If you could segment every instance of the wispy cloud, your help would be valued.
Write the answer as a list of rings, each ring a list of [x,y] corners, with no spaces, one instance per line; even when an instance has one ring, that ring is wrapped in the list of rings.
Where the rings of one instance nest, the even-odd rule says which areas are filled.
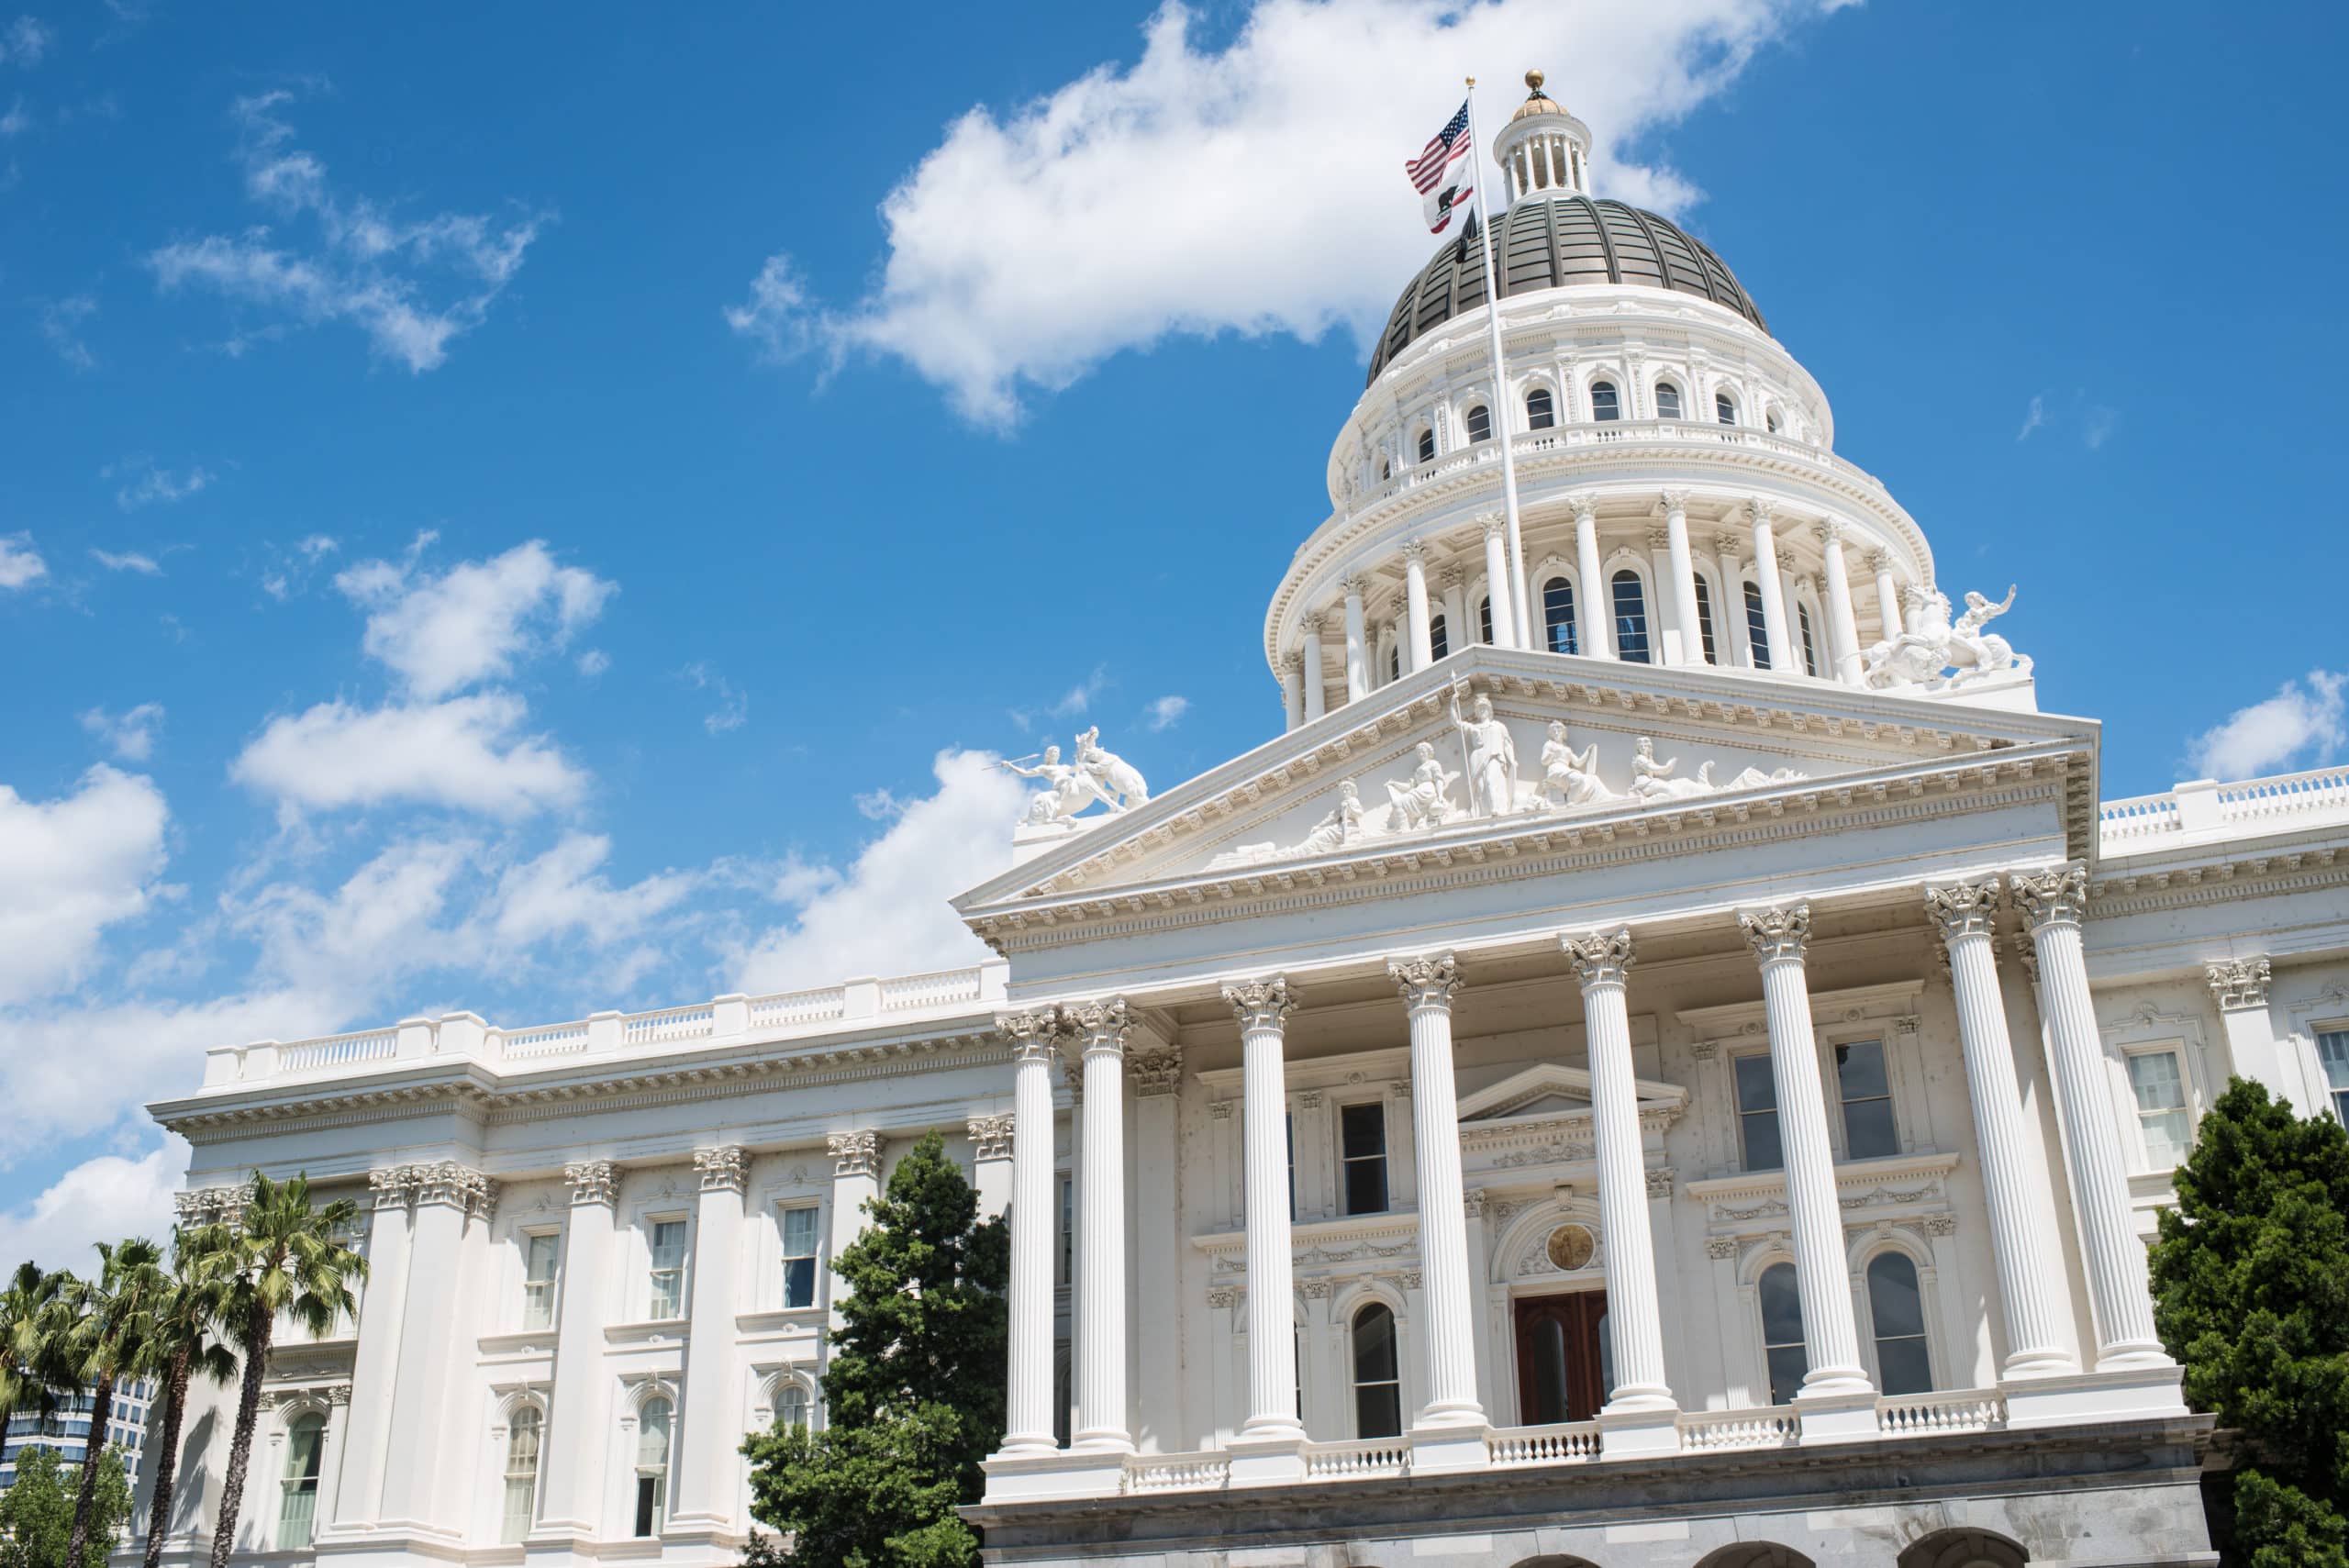
[[[1094,702],[1110,684],[1107,666],[1097,666],[1082,682],[1069,689],[1051,708],[1052,716],[1058,717],[1078,717],[1086,713]]]
[[[83,293],[47,303],[40,309],[40,329],[46,341],[63,361],[75,370],[85,372],[96,368],[96,357],[80,337],[82,323],[98,311],[93,297]],[[0,132],[6,132],[5,123],[0,123]]]
[[[678,674],[696,689],[709,693],[718,706],[704,716],[703,724],[709,734],[718,735],[740,728],[747,719],[748,697],[706,662],[697,662],[683,667]]]
[[[2018,442],[2027,440],[2032,434],[2046,425],[2045,397],[2043,394],[2033,395],[2030,401],[2024,420],[2015,438]]]
[[[283,603],[301,593],[328,557],[340,551],[337,539],[323,534],[311,534],[285,549],[271,544],[263,546],[266,560],[260,575],[261,588],[273,599]]]
[[[91,549],[90,555],[110,571],[136,573],[144,575],[160,575],[161,570],[158,562],[150,556],[138,552],[114,552],[100,549]]]
[[[2084,388],[2076,388],[2059,399],[2052,389],[2032,395],[2015,439],[2018,443],[2026,441],[2040,431],[2076,433],[2082,446],[2092,451],[2101,450],[2121,424],[2120,411],[2091,399]]]
[[[21,67],[36,66],[53,45],[55,31],[39,19],[28,15],[21,15],[0,30],[0,62]]]
[[[2318,669],[2300,680],[2287,681],[2272,696],[2233,711],[2225,720],[2188,741],[2188,761],[2198,775],[2223,780],[2242,779],[2298,765],[2327,765],[2349,739],[2349,729],[2344,729],[2344,709],[2349,707],[2349,674]]]
[[[12,590],[25,587],[47,574],[46,562],[35,549],[30,533],[0,536],[0,590]]]
[[[166,716],[162,705],[145,702],[115,716],[96,706],[81,714],[80,722],[84,730],[106,744],[117,760],[142,763],[151,759],[156,735]]]
[[[2121,417],[2116,410],[2099,405],[2092,405],[2085,412],[2082,441],[2091,450],[2100,450],[2118,427]]]
[[[200,493],[215,481],[217,475],[197,464],[178,473],[157,466],[150,457],[137,456],[102,468],[99,477],[117,481],[116,499],[118,507],[127,512],[159,504],[175,504]]]
[[[1144,709],[1144,721],[1148,729],[1153,732],[1164,731],[1178,723],[1187,712],[1191,703],[1186,697],[1170,695],[1154,699]]]

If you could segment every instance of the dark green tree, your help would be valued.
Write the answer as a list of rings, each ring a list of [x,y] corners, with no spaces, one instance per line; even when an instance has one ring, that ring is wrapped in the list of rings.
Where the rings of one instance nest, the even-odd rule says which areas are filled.
[[[48,1446],[33,1446],[18,1452],[16,1480],[0,1497],[0,1568],[74,1568],[69,1543],[74,1532],[79,1476]],[[88,1542],[81,1560],[95,1568],[118,1541],[131,1511],[132,1498],[118,1451],[109,1447],[101,1453],[94,1471],[93,1500],[87,1525]]]
[[[2157,1327],[2168,1350],[2184,1366],[2188,1403],[2240,1431],[2243,1460],[2233,1477],[2237,1559],[2250,1568],[2349,1568],[2349,1132],[2329,1116],[2299,1119],[2256,1083],[2237,1079],[2201,1121],[2195,1149],[2176,1173],[2177,1207],[2163,1213],[2151,1261]]]
[[[753,1517],[779,1533],[755,1540],[750,1561],[763,1568],[969,1568],[978,1561],[978,1537],[953,1511],[982,1494],[981,1459],[999,1446],[1004,1433],[1008,1239],[1002,1219],[979,1220],[976,1195],[931,1132],[900,1160],[883,1196],[865,1205],[871,1225],[835,1262],[850,1286],[823,1385],[826,1425],[814,1433],[783,1427],[749,1438],[743,1451],[752,1462]]]

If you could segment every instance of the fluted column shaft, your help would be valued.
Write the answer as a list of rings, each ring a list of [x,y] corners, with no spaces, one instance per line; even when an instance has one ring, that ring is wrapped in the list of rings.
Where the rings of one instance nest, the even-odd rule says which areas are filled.
[[[1611,597],[1604,579],[1596,530],[1596,503],[1590,497],[1574,497],[1572,501],[1575,523],[1577,565],[1584,602],[1579,608],[1580,651],[1589,656],[1609,658],[1617,656],[1612,622]]]
[[[1701,665],[1706,662],[1703,649],[1703,623],[1698,601],[1697,584],[1686,516],[1687,493],[1668,490],[1663,494],[1669,568],[1677,619],[1682,631],[1679,662],[1684,665]]]
[[[1820,525],[1817,531],[1823,553],[1831,652],[1838,678],[1846,684],[1861,685],[1861,655],[1857,646],[1856,624],[1847,566],[1842,551],[1841,526],[1831,522]]]
[[[1492,620],[1492,639],[1494,646],[1537,648],[1543,646],[1534,627],[1539,625],[1539,611],[1520,639],[1511,604],[1505,524],[1499,518],[1486,518],[1483,529],[1485,563]]]
[[[750,1155],[741,1146],[723,1146],[696,1151],[693,1160],[701,1183],[695,1229],[690,1313],[692,1330],[686,1351],[679,1462],[674,1468],[672,1517],[682,1523],[730,1527],[740,1488],[740,1445],[744,1428],[735,1363],[737,1280]]]
[[[1807,905],[1740,916],[1760,965],[1808,1365],[1800,1396],[1857,1394],[1870,1389],[1860,1354],[1817,1050],[1809,1000],[1804,957],[1809,925]]]
[[[607,1279],[619,1177],[609,1162],[588,1161],[566,1165],[564,1174],[572,1192],[562,1260],[562,1271],[551,1405],[547,1429],[540,1516],[546,1530],[590,1536],[599,1533],[609,1387],[605,1342]]]
[[[1419,1245],[1426,1307],[1421,1337],[1425,1352],[1427,1402],[1417,1424],[1429,1427],[1481,1424],[1486,1418],[1476,1390],[1474,1321],[1467,1256],[1464,1187],[1458,1130],[1452,1028],[1452,1000],[1461,979],[1452,954],[1390,962],[1388,967],[1407,1003],[1411,1069],[1415,1159],[1419,1214]]]
[[[1302,651],[1304,682],[1303,692],[1303,717],[1308,723],[1322,717],[1326,710],[1326,699],[1321,617],[1317,614],[1304,617]]]
[[[1057,1447],[1052,1412],[1053,1372],[1053,1244],[1057,1216],[1053,1197],[1053,1116],[1052,1073],[1059,1021],[1055,1011],[1049,1010],[1001,1018],[998,1025],[1018,1051],[1014,1078],[1013,1187],[1009,1282],[1006,1454],[1047,1452]]]
[[[1762,598],[1765,633],[1773,668],[1802,673],[1799,647],[1790,639],[1782,577],[1776,545],[1771,508],[1767,503],[1757,500],[1751,504],[1753,542],[1755,567],[1754,577]]]
[[[1433,662],[1430,603],[1425,567],[1425,548],[1416,540],[1405,543],[1402,552],[1405,564],[1408,632],[1406,669],[1412,673],[1425,668]]]
[[[1107,1003],[1079,1005],[1065,1012],[1082,1049],[1081,1234],[1079,1239],[1076,1346],[1077,1426],[1073,1446],[1130,1452],[1134,1446],[1128,1428],[1124,1113],[1124,1055],[1131,1018],[1126,1004],[1119,999]]]
[[[1608,1251],[1606,1285],[1616,1381],[1605,1407],[1609,1413],[1675,1408],[1664,1362],[1660,1304],[1627,1004],[1627,973],[1635,956],[1630,931],[1619,930],[1561,942],[1582,987],[1601,1226]]]
[[[1724,662],[1732,668],[1753,668],[1753,661],[1742,593],[1743,578],[1740,562],[1740,542],[1733,534],[1723,532],[1716,536],[1714,542],[1723,602],[1719,610],[1727,641],[1722,655]]]
[[[1927,889],[1927,908],[1947,949],[2002,1305],[2006,1348],[2002,1376],[2018,1378],[2077,1373],[2078,1366],[2063,1343],[2057,1275],[2053,1271],[2052,1195],[2042,1188],[2028,1157],[2021,1095],[1997,968],[1993,923],[2000,886],[1995,878],[1977,884],[1962,884]]]
[[[1870,552],[1869,562],[1874,574],[1882,639],[1888,640],[1897,639],[1904,629],[1898,590],[1889,552],[1880,550]]]
[[[1364,584],[1358,576],[1349,576],[1344,581],[1345,679],[1348,703],[1359,701],[1369,693],[1369,656],[1364,603]]]
[[[1301,1439],[1306,1435],[1297,1417],[1292,1257],[1287,1163],[1284,1025],[1296,1002],[1283,978],[1224,988],[1241,1023],[1242,1042],[1247,1303],[1249,1340],[1249,1412],[1241,1430],[1250,1437]]]
[[[2042,995],[2051,1042],[2069,1171],[2077,1208],[2099,1338],[2097,1371],[2168,1365],[2153,1320],[2145,1251],[2135,1232],[2102,1047],[2092,1007],[2080,929],[2086,902],[2086,870],[2076,864],[2036,874],[2018,873],[2011,880],[2016,901],[2025,910],[2040,967]]]

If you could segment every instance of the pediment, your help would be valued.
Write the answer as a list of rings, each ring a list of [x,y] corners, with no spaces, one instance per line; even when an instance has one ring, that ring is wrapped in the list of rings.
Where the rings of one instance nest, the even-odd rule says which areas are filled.
[[[1456,1110],[1459,1123],[1485,1128],[1523,1120],[1546,1120],[1588,1113],[1591,1101],[1590,1073],[1585,1068],[1545,1062],[1528,1067],[1482,1089],[1459,1096]],[[1687,1093],[1684,1087],[1658,1081],[1635,1080],[1635,1095],[1643,1109],[1667,1109],[1675,1114],[1687,1102]]]
[[[1022,925],[1030,910],[1141,908],[1261,891],[1265,885],[1386,874],[1383,867],[1520,852],[1510,845],[1636,838],[1841,805],[1993,784],[2043,768],[2065,780],[2083,844],[2094,834],[2094,726],[2076,719],[1966,707],[1746,672],[1668,669],[1476,646],[1275,740],[1133,809],[1071,828],[1065,839],[954,902],[977,931],[991,936],[994,910]],[[1492,706],[1489,721],[1475,717],[1479,696]],[[1453,720],[1455,693],[1468,729]]]

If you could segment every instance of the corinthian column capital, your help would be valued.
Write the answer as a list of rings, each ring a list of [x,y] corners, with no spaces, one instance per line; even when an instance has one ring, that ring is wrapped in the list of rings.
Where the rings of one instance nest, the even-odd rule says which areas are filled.
[[[1121,1057],[1126,1047],[1128,1033],[1136,1020],[1123,996],[1108,999],[1072,1004],[1061,1009],[1063,1028],[1075,1038],[1085,1055],[1102,1051]]]
[[[1342,595],[1348,598],[1359,598],[1367,589],[1367,581],[1364,575],[1359,573],[1350,573],[1341,577],[1339,586]]]
[[[1687,489],[1675,489],[1662,491],[1659,500],[1660,509],[1667,518],[1675,515],[1685,517],[1689,493]]]
[[[1223,987],[1220,995],[1233,1008],[1243,1030],[1279,1029],[1298,1001],[1282,975]]]
[[[1776,507],[1774,503],[1764,497],[1755,496],[1749,499],[1747,505],[1751,520],[1756,526],[1766,526],[1773,523],[1776,514]]]
[[[2008,878],[2014,900],[2034,929],[2059,924],[2078,925],[2084,917],[2087,896],[2086,867],[2080,862],[2038,873],[2015,873]]]
[[[1567,496],[1567,503],[1577,524],[1595,521],[1598,506],[1598,496],[1586,493]]]
[[[1050,1057],[1062,1027],[1059,1010],[1047,1006],[1021,1013],[998,1015],[995,1022],[997,1032],[1010,1043],[1019,1061],[1044,1060]]]
[[[1425,1007],[1448,1007],[1463,979],[1453,953],[1445,953],[1389,961],[1386,970],[1412,1010]]]
[[[1486,513],[1478,516],[1475,522],[1486,539],[1506,538],[1506,520],[1501,513]]]
[[[588,1161],[565,1164],[563,1173],[564,1179],[570,1187],[573,1206],[598,1206],[611,1208],[616,1203],[618,1181],[615,1166],[607,1161]]]
[[[1759,962],[1765,966],[1777,962],[1802,962],[1810,934],[1810,920],[1807,903],[1791,906],[1743,912],[1738,916],[1740,926]]]
[[[1428,548],[1424,540],[1415,538],[1404,540],[1399,548],[1399,552],[1406,562],[1423,562],[1428,552]]]
[[[1598,985],[1624,984],[1628,971],[1636,960],[1633,940],[1627,927],[1609,932],[1598,932],[1578,937],[1571,935],[1561,936],[1561,948],[1575,972],[1579,984],[1586,990]]]
[[[704,1191],[729,1191],[740,1195],[746,1189],[750,1153],[743,1147],[730,1145],[695,1151],[694,1164]]]
[[[1925,909],[1941,940],[1945,944],[1964,935],[1991,935],[2000,892],[1999,880],[1994,876],[1977,884],[1959,883],[1925,888]]]
[[[2222,1009],[2266,1007],[2271,973],[2270,959],[2263,956],[2210,962],[2206,967],[2207,984]]]
[[[853,1130],[827,1134],[827,1153],[835,1161],[835,1177],[878,1175],[879,1170],[880,1140],[877,1131],[870,1129]]]
[[[1821,519],[1812,525],[1811,530],[1814,537],[1824,548],[1831,549],[1840,544],[1845,527],[1840,519],[1830,517]]]

